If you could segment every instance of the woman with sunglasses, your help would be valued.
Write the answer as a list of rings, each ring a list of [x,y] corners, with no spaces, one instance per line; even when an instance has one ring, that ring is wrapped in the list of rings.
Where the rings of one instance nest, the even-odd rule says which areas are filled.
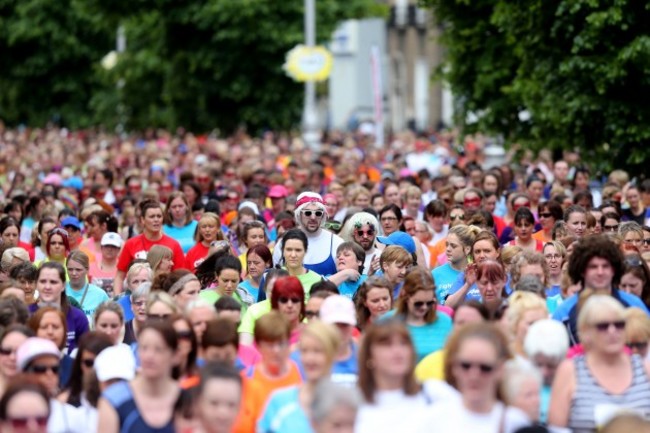
[[[194,272],[197,267],[202,263],[209,254],[210,248],[213,242],[224,241],[225,237],[221,229],[221,220],[217,215],[211,212],[206,212],[200,218],[194,238],[195,242],[194,246],[188,251],[185,258],[186,264],[186,268]]]
[[[9,381],[18,374],[18,369],[16,363],[16,354],[18,347],[30,337],[34,336],[33,330],[23,325],[14,324],[7,327],[0,336],[0,396],[4,393],[6,387]]]
[[[47,233],[47,237],[45,243],[45,248],[46,258],[35,263],[38,266],[43,263],[51,262],[55,262],[65,266],[67,257],[70,252],[70,245],[67,231],[58,227],[56,227]]]
[[[80,342],[78,352],[72,366],[72,373],[69,381],[65,389],[57,398],[61,402],[70,404],[75,407],[86,406],[90,406],[84,395],[84,384],[88,379],[87,374],[94,374],[94,361],[96,356],[105,349],[115,344],[105,335],[99,332],[91,331],[83,336]]]
[[[173,373],[173,377],[181,381],[191,377],[196,376],[198,372],[196,363],[198,354],[198,340],[193,330],[191,322],[182,314],[174,314],[169,319],[173,326],[178,338],[178,349],[177,353],[178,359],[178,363],[175,367]]]
[[[429,354],[442,349],[452,329],[452,320],[448,315],[438,312],[434,281],[430,273],[420,268],[416,268],[407,274],[402,288],[396,302],[395,316],[399,318],[405,322],[416,350],[416,362],[420,361]]]
[[[620,216],[616,213],[607,211],[609,212],[603,212],[600,223],[601,223],[602,230],[603,234],[610,236],[617,235],[620,224]]]
[[[287,320],[290,326],[290,336],[289,341],[292,346],[298,342],[305,313],[305,291],[298,278],[291,276],[278,278],[275,282],[271,296],[271,306],[272,310],[279,311]]]
[[[558,368],[553,384],[549,414],[549,425],[570,429],[576,433],[594,432],[604,420],[597,415],[605,417],[613,414],[614,410],[628,410],[646,413],[650,410],[650,394],[648,390],[650,386],[650,365],[637,355],[628,355],[625,350],[625,333],[626,323],[624,306],[611,296],[593,294],[580,309],[577,320],[578,334],[584,349],[584,354],[564,361]],[[609,409],[603,407],[611,404]]]
[[[123,290],[123,282],[130,263],[135,259],[142,259],[146,258],[148,251],[155,245],[162,245],[171,249],[173,254],[173,269],[184,268],[185,264],[185,257],[182,249],[180,245],[177,241],[163,233],[163,212],[161,204],[157,201],[153,200],[144,200],[139,204],[140,212],[140,222],[143,229],[142,234],[132,237],[126,241],[120,254],[117,267],[118,269],[115,280],[114,294],[119,295]]]
[[[504,365],[510,357],[507,339],[495,324],[473,323],[459,328],[447,342],[444,369],[447,382],[458,390],[461,395],[460,399],[444,401],[432,408],[427,415],[418,432],[430,431],[431,426],[436,426],[436,431],[444,433],[471,432],[491,432],[514,433],[520,428],[528,426],[530,421],[524,412],[519,409],[503,404],[500,387],[504,372]]]
[[[98,433],[126,433],[147,432],[174,433],[173,413],[174,405],[178,398],[180,389],[172,374],[176,362],[179,342],[177,333],[169,321],[154,320],[147,322],[140,332],[137,352],[141,363],[137,376],[129,382],[119,382],[105,390],[98,404]]]
[[[416,354],[408,329],[401,320],[392,319],[378,321],[367,327],[359,348],[359,377],[358,384],[363,400],[356,419],[355,433],[398,432],[413,432],[420,426],[427,412],[437,404],[443,401],[457,399],[459,394],[442,381],[428,381],[421,384],[417,381],[414,374]]]
[[[563,213],[561,205],[557,202],[553,200],[539,203],[539,222],[541,226],[541,230],[539,230],[532,235],[533,239],[543,242],[549,242],[553,240],[552,233],[553,228],[556,222],[563,220]]]
[[[25,432],[34,433],[46,433],[51,412],[50,401],[47,390],[37,379],[33,378],[21,377],[19,381],[12,382],[0,400],[0,431],[8,433],[21,433]]]

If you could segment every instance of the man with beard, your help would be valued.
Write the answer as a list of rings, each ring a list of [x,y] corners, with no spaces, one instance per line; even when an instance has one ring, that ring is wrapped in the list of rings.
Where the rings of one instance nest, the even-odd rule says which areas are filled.
[[[294,213],[297,226],[300,229],[307,235],[308,241],[308,246],[304,260],[304,267],[321,275],[331,275],[337,273],[336,268],[335,257],[337,249],[343,241],[340,237],[322,228],[322,226],[328,217],[324,202],[320,194],[309,192],[304,192],[298,196]],[[282,249],[281,242],[274,248],[273,259],[276,264],[281,263],[281,259]]]
[[[379,269],[379,257],[382,251],[375,247],[375,239],[379,235],[380,225],[376,217],[369,213],[365,212],[358,212],[351,216],[341,230],[341,235],[344,240],[354,242],[363,248],[365,255],[363,274],[369,274],[374,256],[376,265],[375,271]]]

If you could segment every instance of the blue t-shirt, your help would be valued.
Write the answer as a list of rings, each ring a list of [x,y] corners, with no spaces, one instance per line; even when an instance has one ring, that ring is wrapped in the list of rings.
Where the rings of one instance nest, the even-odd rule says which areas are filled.
[[[340,294],[349,298],[352,299],[363,282],[367,280],[367,275],[361,275],[357,281],[345,281],[338,286]]]
[[[117,413],[119,421],[119,429],[121,433],[174,433],[173,417],[163,426],[159,428],[149,426],[142,416],[136,404],[132,389],[128,382],[122,381],[109,386],[103,393],[102,397],[114,408]]]
[[[552,316],[553,320],[563,321],[563,322],[569,319],[569,315],[571,311],[577,304],[578,298],[578,294],[575,294],[564,300],[561,305],[558,306]],[[617,296],[630,307],[637,307],[643,310],[646,314],[650,315],[650,312],[641,299],[634,295],[614,288],[617,292]]]
[[[193,220],[188,224],[181,228],[176,227],[171,225],[163,225],[163,233],[167,235],[177,241],[180,245],[185,255],[195,244],[194,236],[197,228],[198,222]]]
[[[444,301],[450,293],[450,291],[454,283],[463,272],[452,267],[450,263],[447,263],[443,265],[435,268],[432,273],[436,288],[436,298],[439,300]]]
[[[94,316],[95,311],[100,304],[110,299],[107,293],[102,289],[96,285],[87,283],[87,292],[84,298],[85,285],[80,291],[73,290],[67,281],[65,290],[67,296],[76,300],[80,305],[82,310],[91,323]],[[81,302],[83,297],[83,303]]]
[[[417,326],[406,324],[415,348],[418,362],[428,355],[443,348],[448,338],[452,331],[453,323],[451,318],[446,314],[437,311],[436,320],[428,324]],[[386,318],[395,316],[396,310],[392,310],[381,317]]]
[[[259,287],[256,288],[252,286],[252,285],[249,280],[243,280],[238,286],[238,288],[243,288],[252,298],[254,303],[258,298],[259,292]]]
[[[261,417],[257,423],[257,433],[297,432],[304,433],[309,433],[313,432],[309,418],[302,408],[299,401],[299,390],[297,386],[293,386],[280,389],[272,393],[268,401]]]
[[[476,283],[474,283],[469,289],[466,295],[464,300],[468,301],[472,300],[482,302],[482,297]],[[457,279],[454,283],[448,295],[451,295],[457,292],[465,283],[465,274],[461,272]],[[512,289],[510,285],[511,279],[510,274],[507,274],[507,280],[504,289],[508,296],[512,293]],[[444,303],[444,299],[439,299],[440,303]]]
[[[358,347],[353,341],[351,344],[351,354],[347,359],[336,361],[333,363],[330,380],[333,382],[344,386],[355,387],[358,379]],[[306,379],[303,365],[301,361],[299,350],[295,350],[290,355],[290,357],[297,365],[303,380]]]
[[[121,296],[117,299],[117,303],[122,307],[124,314],[124,318],[125,322],[129,321],[134,319],[134,314],[132,308],[131,298],[130,294],[126,294]]]
[[[550,297],[552,297],[560,294],[561,292],[561,288],[559,284],[557,285],[553,285],[549,288],[546,289],[546,294],[547,298]]]

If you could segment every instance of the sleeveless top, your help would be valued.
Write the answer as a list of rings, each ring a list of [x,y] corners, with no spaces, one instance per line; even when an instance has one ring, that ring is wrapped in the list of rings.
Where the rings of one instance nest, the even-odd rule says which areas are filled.
[[[567,427],[575,433],[590,433],[595,432],[597,428],[595,416],[596,412],[608,415],[613,414],[617,408],[638,412],[643,416],[650,414],[650,382],[644,368],[643,360],[637,355],[632,355],[631,359],[633,375],[631,384],[623,393],[616,395],[612,394],[600,386],[596,381],[588,367],[584,356],[579,356],[574,359],[576,375],[576,389],[571,404],[571,408]]]
[[[313,264],[304,264],[304,267],[315,272],[320,275],[331,275],[337,272],[336,267],[336,263],[334,258],[335,252],[333,251],[334,237],[333,233],[329,233],[330,237],[330,242],[329,249],[330,253],[324,261],[319,263]]]
[[[110,386],[102,395],[111,405],[116,411],[119,417],[120,433],[174,433],[173,416],[170,416],[170,420],[163,427],[155,428],[148,425],[141,415],[135,401],[132,390],[128,382],[124,381]]]

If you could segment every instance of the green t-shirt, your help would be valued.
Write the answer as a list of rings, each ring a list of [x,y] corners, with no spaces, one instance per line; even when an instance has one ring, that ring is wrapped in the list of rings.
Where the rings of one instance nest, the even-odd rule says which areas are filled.
[[[263,301],[256,303],[250,306],[247,311],[243,316],[238,331],[240,333],[245,333],[254,334],[255,321],[265,314],[271,311],[271,303],[269,299]]]
[[[216,303],[220,299],[222,295],[215,290],[211,289],[200,291],[199,296],[200,298],[212,304]],[[247,310],[247,307],[237,292],[233,292],[232,298],[236,300],[242,307],[241,313],[243,318]]]

